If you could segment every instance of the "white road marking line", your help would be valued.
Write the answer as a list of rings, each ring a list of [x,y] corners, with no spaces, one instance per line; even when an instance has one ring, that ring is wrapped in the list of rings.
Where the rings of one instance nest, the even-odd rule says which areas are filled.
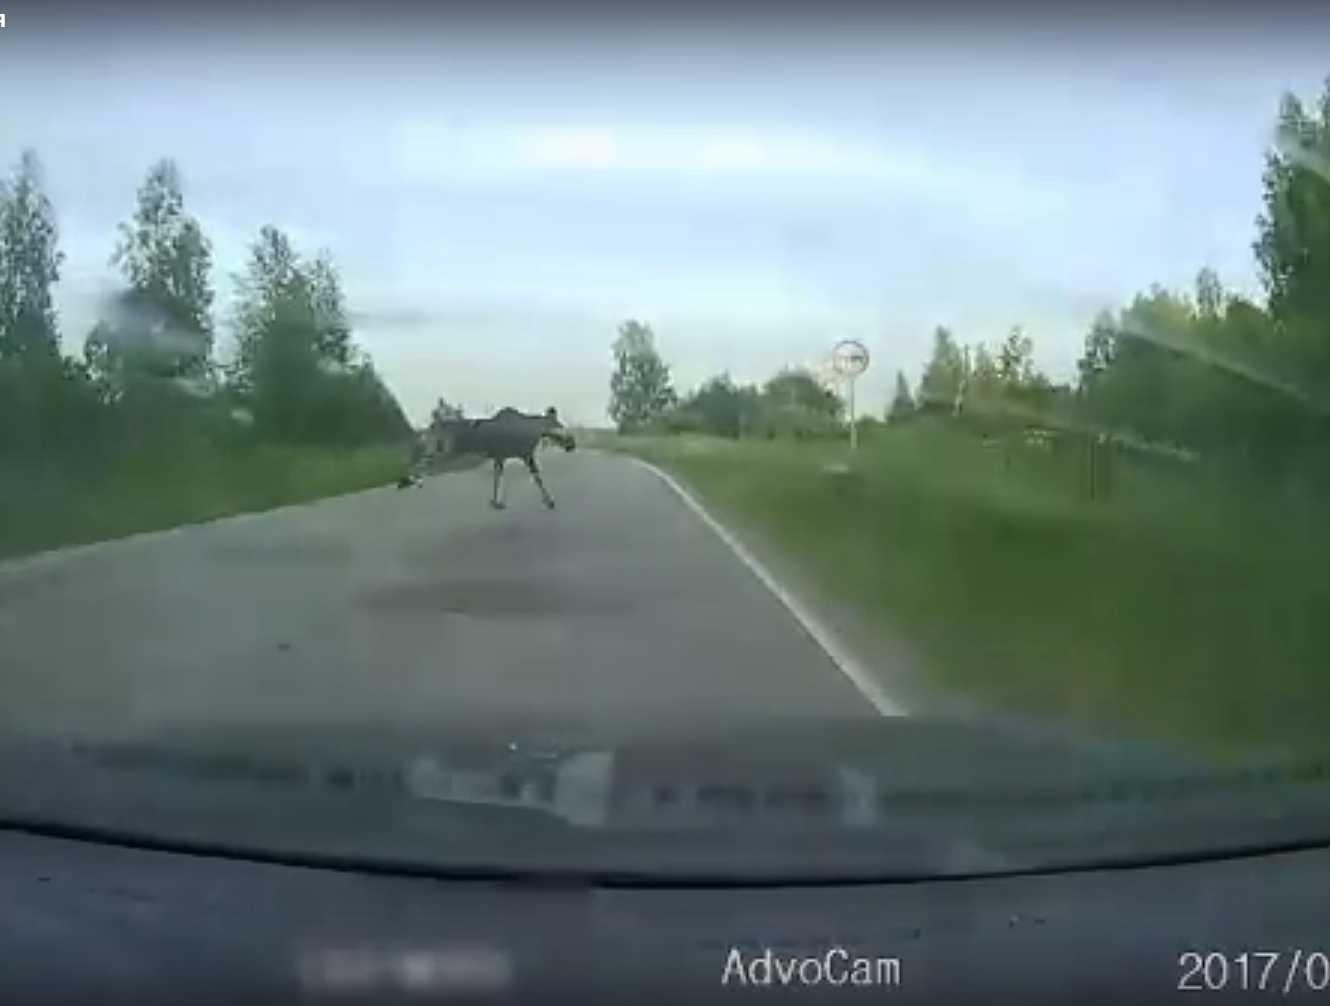
[[[821,648],[881,716],[888,717],[908,715],[905,709],[887,694],[881,686],[837,640],[804,605],[791,595],[731,533],[711,515],[695,497],[670,475],[656,466],[637,457],[621,455],[649,471],[666,484],[722,541],[757,578],[785,607],[805,631]]]

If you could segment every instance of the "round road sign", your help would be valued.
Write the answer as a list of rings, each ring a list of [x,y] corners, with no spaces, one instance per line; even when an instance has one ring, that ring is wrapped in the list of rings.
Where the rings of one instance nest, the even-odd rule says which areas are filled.
[[[845,340],[838,343],[833,349],[832,364],[836,372],[843,377],[851,378],[862,374],[867,368],[869,361],[869,353],[866,347],[856,340]]]

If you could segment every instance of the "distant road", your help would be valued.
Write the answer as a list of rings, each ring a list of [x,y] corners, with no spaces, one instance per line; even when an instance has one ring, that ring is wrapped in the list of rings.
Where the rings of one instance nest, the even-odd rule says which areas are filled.
[[[640,733],[773,723],[783,717],[858,718],[879,715],[773,595],[664,483],[631,461],[606,454],[547,452],[542,463],[559,509],[545,511],[525,470],[509,466],[507,511],[491,511],[487,467],[430,478],[420,490],[379,489],[317,503],[0,564],[0,718],[32,728],[128,731],[206,722],[254,725],[372,723],[460,734]]]

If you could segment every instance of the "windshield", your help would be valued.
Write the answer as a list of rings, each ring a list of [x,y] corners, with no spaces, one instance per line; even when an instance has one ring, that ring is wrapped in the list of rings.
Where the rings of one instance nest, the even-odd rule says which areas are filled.
[[[0,13],[0,729],[9,758],[0,782],[0,821],[58,823],[173,840],[435,863],[577,863],[579,849],[643,875],[677,866],[940,874],[1330,840],[1324,758],[1330,685],[1330,34],[1314,14],[879,13],[526,11],[509,19],[415,7],[186,13],[129,4],[97,11],[44,6]],[[735,831],[754,836],[747,865],[730,852]],[[811,839],[752,849],[793,829]]]

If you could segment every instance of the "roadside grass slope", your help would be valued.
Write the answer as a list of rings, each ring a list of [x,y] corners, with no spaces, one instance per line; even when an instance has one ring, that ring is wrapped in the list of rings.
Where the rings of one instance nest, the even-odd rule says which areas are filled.
[[[340,448],[259,444],[242,446],[206,445],[190,450],[125,454],[80,468],[69,465],[12,465],[0,479],[0,557],[9,557],[255,511],[386,485],[398,478],[404,469],[405,449],[396,445]]]
[[[1330,701],[1330,533],[1308,495],[1229,482],[1173,464],[1118,458],[1109,500],[1086,500],[1075,459],[1036,449],[995,450],[945,425],[922,421],[882,431],[863,444],[848,471],[833,471],[850,460],[845,444],[741,441],[702,437],[596,437],[596,446],[639,455],[676,475],[742,536],[746,527],[773,544],[826,595],[909,643],[921,655],[926,685],[940,694],[964,694],[997,711],[1048,717],[1109,732],[1178,743],[1216,755],[1323,750],[1330,744],[1322,713]]]

